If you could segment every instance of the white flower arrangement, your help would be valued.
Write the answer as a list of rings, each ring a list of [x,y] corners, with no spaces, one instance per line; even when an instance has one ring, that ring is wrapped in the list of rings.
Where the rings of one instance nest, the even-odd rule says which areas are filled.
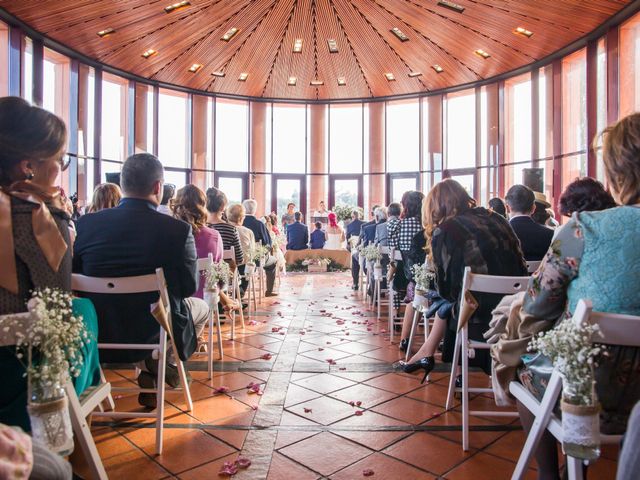
[[[305,258],[302,262],[302,265],[306,266],[313,265],[324,266],[328,267],[330,265],[331,261],[330,259],[322,257],[307,257],[309,258]]]
[[[287,242],[286,237],[284,234],[279,234],[277,235],[273,235],[272,238],[272,244],[274,249],[279,249],[283,246],[285,246]]]
[[[372,262],[376,262],[381,260],[382,256],[379,249],[376,245],[370,244],[365,247],[361,248],[360,253],[365,257],[367,261]]]
[[[594,379],[594,367],[598,356],[604,351],[604,347],[592,344],[592,337],[599,334],[599,325],[585,324],[578,325],[571,317],[562,321],[554,328],[546,332],[541,332],[529,342],[529,351],[538,351],[550,358],[556,368],[563,377],[563,398],[571,404],[588,406],[595,404]]]
[[[213,262],[205,271],[206,283],[206,290],[214,290],[220,286],[229,283],[231,276],[231,270],[227,262],[223,260],[217,262]]]
[[[252,247],[248,252],[247,259],[246,259],[248,263],[258,264],[268,255],[270,251],[269,247],[265,246],[255,243]]]
[[[414,264],[411,268],[416,286],[416,290],[428,291],[431,288],[432,284],[435,280],[435,274],[430,268],[427,262],[420,264]]]
[[[16,344],[16,354],[22,363],[26,360],[25,366],[31,389],[39,391],[41,401],[53,399],[71,376],[75,377],[79,376],[84,360],[82,349],[83,345],[89,343],[90,339],[81,316],[74,316],[72,309],[72,294],[57,289],[46,288],[34,291],[28,303],[28,308],[31,315],[30,321],[26,323],[15,316],[6,316],[0,319],[0,330],[5,336],[11,332]],[[38,350],[35,356],[31,354],[34,349]]]

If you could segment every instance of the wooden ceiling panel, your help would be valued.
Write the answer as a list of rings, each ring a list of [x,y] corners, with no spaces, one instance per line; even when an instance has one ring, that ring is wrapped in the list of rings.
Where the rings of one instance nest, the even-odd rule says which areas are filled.
[[[462,14],[440,6],[437,0],[190,0],[190,5],[167,14],[163,9],[178,0],[0,0],[0,7],[46,36],[104,64],[153,80],[204,91],[254,97],[305,100],[352,99],[417,93],[460,85],[508,72],[545,57],[584,36],[629,4],[631,0],[454,0],[464,8]],[[221,36],[232,26],[240,30],[229,42],[220,41]],[[514,29],[520,26],[534,32],[530,38],[513,34]],[[397,26],[410,38],[403,43],[390,30]],[[336,40],[339,53],[329,53],[327,39]],[[107,28],[116,29],[114,34],[101,38],[96,33]],[[292,52],[295,39],[302,39],[302,53]],[[486,60],[473,53],[478,47],[492,55]],[[187,69],[195,63],[204,65],[197,73],[190,73]],[[145,60],[141,55],[148,48],[158,52]],[[436,63],[444,69],[439,75],[432,68]],[[224,71],[224,78],[212,76],[213,71]],[[289,77],[296,77],[296,86],[287,85]],[[241,73],[248,73],[247,81],[237,81]],[[309,85],[315,79],[325,82],[322,86]],[[384,73],[392,73],[396,80],[388,81]],[[338,77],[344,77],[345,85],[338,85]],[[409,72],[421,72],[420,76],[409,77]]]

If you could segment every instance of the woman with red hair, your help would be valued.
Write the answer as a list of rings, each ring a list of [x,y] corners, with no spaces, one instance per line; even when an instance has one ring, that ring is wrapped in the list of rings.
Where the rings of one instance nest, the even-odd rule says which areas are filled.
[[[338,225],[337,221],[337,217],[334,212],[330,212],[328,215],[329,224],[326,230],[327,236],[327,240],[324,248],[331,250],[338,250],[343,248],[343,243],[345,240],[345,236],[342,228]]]

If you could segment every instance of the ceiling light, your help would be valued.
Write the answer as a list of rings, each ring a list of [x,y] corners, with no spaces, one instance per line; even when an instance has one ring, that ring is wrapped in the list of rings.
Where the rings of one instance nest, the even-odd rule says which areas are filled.
[[[157,51],[153,49],[149,49],[142,53],[142,56],[146,59],[158,53],[157,52]]]
[[[395,75],[394,77],[393,73],[384,73],[385,76],[388,81],[395,81]]]
[[[315,79],[317,80],[312,80],[310,83],[311,86],[320,86],[324,85],[324,82],[321,80]]]
[[[194,64],[188,69],[189,72],[194,73],[195,73],[201,69],[203,65],[201,64],[196,64],[198,63]]]
[[[166,13],[170,13],[177,10],[190,6],[190,1],[185,0],[173,4],[166,7],[164,9]]]
[[[225,73],[222,71],[215,71],[211,73],[213,74],[212,75],[216,77],[221,77],[219,78],[225,77]]]
[[[338,77],[337,82],[339,87],[340,86],[344,86],[346,85],[346,81],[345,77]]]
[[[244,72],[239,75],[238,80],[239,81],[243,82],[247,80],[249,74]]]
[[[437,73],[442,73],[444,71],[443,67],[438,64],[434,64],[433,66],[432,64],[432,69]]]
[[[292,76],[288,78],[287,85],[290,86],[296,86],[297,81],[297,77],[293,76]]]
[[[235,27],[231,27],[221,38],[222,41],[229,42],[239,31],[239,29]]]
[[[514,34],[524,36],[528,38],[530,38],[533,34],[534,33],[528,30],[523,27],[517,27],[513,32]]]
[[[486,59],[490,57],[490,54],[485,51],[481,49],[477,49],[474,53],[484,59]]]
[[[412,78],[418,77],[422,75],[422,73],[417,71],[412,71],[408,73],[408,75],[411,79]]]
[[[338,48],[337,43],[335,39],[328,39],[327,41],[330,54],[331,53],[338,53]]]
[[[303,40],[301,39],[295,39],[293,48],[293,52],[296,53],[301,53],[302,51]]]
[[[462,6],[453,2],[446,0],[442,0],[438,2],[438,6],[439,6],[461,13],[464,11],[465,7]]]
[[[410,39],[397,27],[393,27],[391,30],[392,33],[403,42],[407,41]]]
[[[116,32],[115,31],[113,28],[108,28],[97,32],[97,35],[102,38],[106,37]]]

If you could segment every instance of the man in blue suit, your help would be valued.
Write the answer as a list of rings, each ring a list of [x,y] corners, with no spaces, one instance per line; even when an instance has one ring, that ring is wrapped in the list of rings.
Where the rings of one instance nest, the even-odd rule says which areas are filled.
[[[350,238],[355,236],[358,237],[360,236],[362,225],[365,223],[359,219],[359,213],[356,209],[352,213],[352,220],[349,224],[346,229],[346,234],[347,248],[351,250]],[[351,267],[353,283],[353,290],[358,290],[359,263],[359,258],[352,256],[352,267]]]
[[[309,238],[309,234],[308,227],[301,222],[302,218],[302,212],[295,212],[294,217],[295,221],[287,227],[286,233],[287,235],[287,250],[304,250],[308,248]]]

